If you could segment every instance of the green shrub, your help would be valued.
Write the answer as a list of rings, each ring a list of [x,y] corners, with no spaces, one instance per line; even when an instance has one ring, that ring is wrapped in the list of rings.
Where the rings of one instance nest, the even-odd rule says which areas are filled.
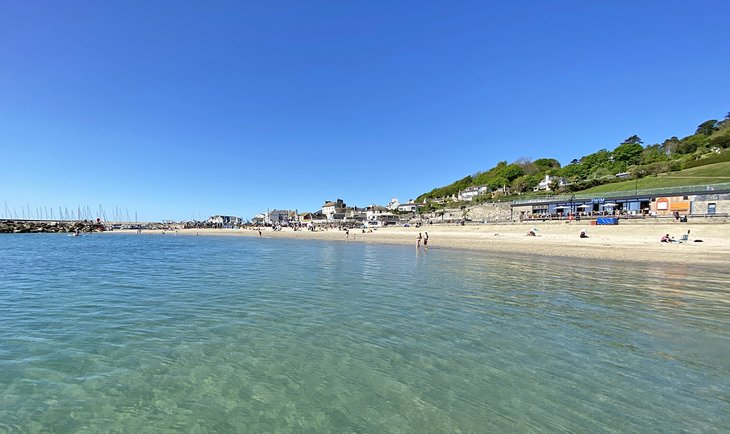
[[[724,149],[730,147],[730,134],[726,134],[722,135],[716,136],[710,139],[710,144],[711,146]]]
[[[716,163],[730,161],[730,151],[725,151],[721,153],[713,155],[709,157],[703,158],[696,160],[687,162],[682,165],[682,169],[686,169],[694,167],[698,167]]]

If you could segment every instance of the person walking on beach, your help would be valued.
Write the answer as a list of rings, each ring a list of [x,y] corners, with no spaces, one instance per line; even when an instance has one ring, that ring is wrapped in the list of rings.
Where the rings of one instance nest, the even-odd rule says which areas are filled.
[[[262,237],[262,232],[259,228],[258,231],[259,237]]]
[[[425,232],[423,239],[423,244],[425,248],[427,248],[428,242],[428,237],[429,239],[428,232]]]
[[[423,234],[419,233],[417,239],[417,248],[420,248],[421,243],[422,239],[422,235]]]
[[[349,240],[349,229],[346,229],[346,239]]]

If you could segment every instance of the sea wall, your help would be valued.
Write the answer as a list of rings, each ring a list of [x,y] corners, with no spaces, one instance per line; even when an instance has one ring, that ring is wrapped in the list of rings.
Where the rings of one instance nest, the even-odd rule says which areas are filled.
[[[472,221],[487,222],[485,223],[494,222],[505,222],[513,220],[513,213],[509,202],[496,202],[494,203],[485,203],[468,208],[467,218],[471,219]]]
[[[96,232],[104,230],[104,226],[90,221],[65,221],[61,222],[51,221],[6,220],[0,220],[0,233],[62,233],[79,231],[80,232]]]
[[[462,208],[444,208],[428,214],[423,214],[422,217],[430,220],[434,223],[445,222],[451,222],[464,220],[473,222],[490,223],[508,222],[512,221],[514,214],[511,209],[509,202],[496,202],[494,203],[487,203],[471,206],[465,206]]]

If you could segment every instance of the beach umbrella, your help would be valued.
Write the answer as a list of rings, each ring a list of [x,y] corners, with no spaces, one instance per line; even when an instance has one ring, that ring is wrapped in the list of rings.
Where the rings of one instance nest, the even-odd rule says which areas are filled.
[[[606,203],[601,206],[606,207],[615,207],[619,205],[615,203],[614,203]]]

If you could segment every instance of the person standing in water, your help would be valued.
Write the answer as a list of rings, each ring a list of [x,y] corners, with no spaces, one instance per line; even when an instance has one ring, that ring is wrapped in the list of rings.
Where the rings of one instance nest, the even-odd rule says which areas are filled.
[[[423,239],[423,244],[425,248],[427,248],[429,236],[428,237],[428,232],[425,232]]]
[[[417,248],[420,248],[421,243],[422,239],[422,235],[423,234],[419,233],[417,239]]]

